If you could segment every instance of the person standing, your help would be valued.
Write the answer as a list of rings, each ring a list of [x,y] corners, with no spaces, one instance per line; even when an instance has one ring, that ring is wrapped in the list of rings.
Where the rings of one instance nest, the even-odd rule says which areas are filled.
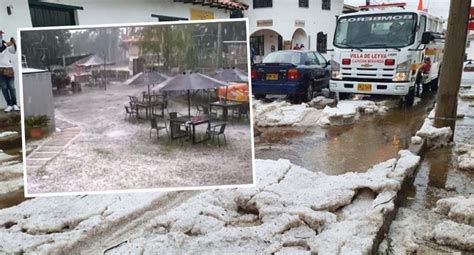
[[[300,48],[299,44],[298,43],[294,46],[293,50],[299,50]]]
[[[16,43],[14,38],[12,37],[9,42],[4,41],[3,38],[4,32],[0,29],[0,39],[1,43],[0,48],[0,87],[2,90],[3,95],[7,104],[7,108],[3,111],[8,112],[15,111],[19,111],[20,109],[17,105],[15,85],[14,82],[14,70],[10,58],[9,54],[16,54]]]

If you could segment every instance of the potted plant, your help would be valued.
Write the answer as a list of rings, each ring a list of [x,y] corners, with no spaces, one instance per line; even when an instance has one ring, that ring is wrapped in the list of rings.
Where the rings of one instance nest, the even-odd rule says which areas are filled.
[[[42,138],[44,134],[44,130],[43,129],[47,127],[49,123],[50,119],[48,116],[44,115],[39,115],[37,116],[32,116],[28,117],[25,121],[26,127],[28,128],[29,132],[30,138],[35,139],[40,139]]]

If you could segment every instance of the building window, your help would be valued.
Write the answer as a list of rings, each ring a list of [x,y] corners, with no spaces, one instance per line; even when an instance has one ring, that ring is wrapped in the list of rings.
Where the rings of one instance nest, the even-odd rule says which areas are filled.
[[[274,1],[270,0],[253,0],[253,8],[256,9],[254,8],[259,8],[272,7],[272,2]]]
[[[264,36],[251,36],[250,39],[250,46],[254,51],[255,55],[258,55],[263,56],[264,54]]]
[[[244,16],[242,11],[238,9],[233,9],[235,10],[231,10],[230,13],[230,18],[243,18]]]
[[[79,6],[76,6],[60,4],[44,2],[30,0],[29,3],[30,14],[33,27],[56,26],[62,26],[77,25],[77,17],[76,10],[82,10],[83,8]]]
[[[299,0],[299,7],[304,7],[308,8],[309,6],[309,0]]]
[[[325,10],[330,10],[331,8],[331,0],[322,0],[322,9]]]
[[[327,34],[325,34],[322,32],[318,32],[317,35],[317,51],[321,53],[326,53],[327,51]]]

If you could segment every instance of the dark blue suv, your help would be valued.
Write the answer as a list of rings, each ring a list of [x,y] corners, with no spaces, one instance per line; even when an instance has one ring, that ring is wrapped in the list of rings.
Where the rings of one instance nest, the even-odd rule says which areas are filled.
[[[329,87],[331,68],[329,62],[319,53],[314,51],[298,50],[286,50],[284,51],[272,52],[263,59],[262,63],[253,65],[251,73],[252,83],[252,92],[257,99],[264,98],[267,94],[282,95],[288,95],[293,101],[302,102],[308,102],[313,98],[314,92]]]

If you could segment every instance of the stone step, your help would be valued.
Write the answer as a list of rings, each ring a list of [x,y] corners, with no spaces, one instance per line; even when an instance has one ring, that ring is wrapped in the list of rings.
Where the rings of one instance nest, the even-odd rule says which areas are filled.
[[[21,115],[20,112],[14,112],[6,113],[2,110],[4,109],[0,109],[0,128],[2,128],[14,126],[20,126],[19,123],[21,119]]]
[[[9,149],[20,148],[22,147],[22,140],[21,135],[20,133],[16,133],[18,134],[14,134],[5,136],[0,136],[0,149],[7,150]],[[1,131],[0,134],[2,133]]]
[[[6,163],[7,162],[16,161],[20,159],[20,155],[11,155],[4,153],[2,152],[4,151],[0,151],[0,164]]]

